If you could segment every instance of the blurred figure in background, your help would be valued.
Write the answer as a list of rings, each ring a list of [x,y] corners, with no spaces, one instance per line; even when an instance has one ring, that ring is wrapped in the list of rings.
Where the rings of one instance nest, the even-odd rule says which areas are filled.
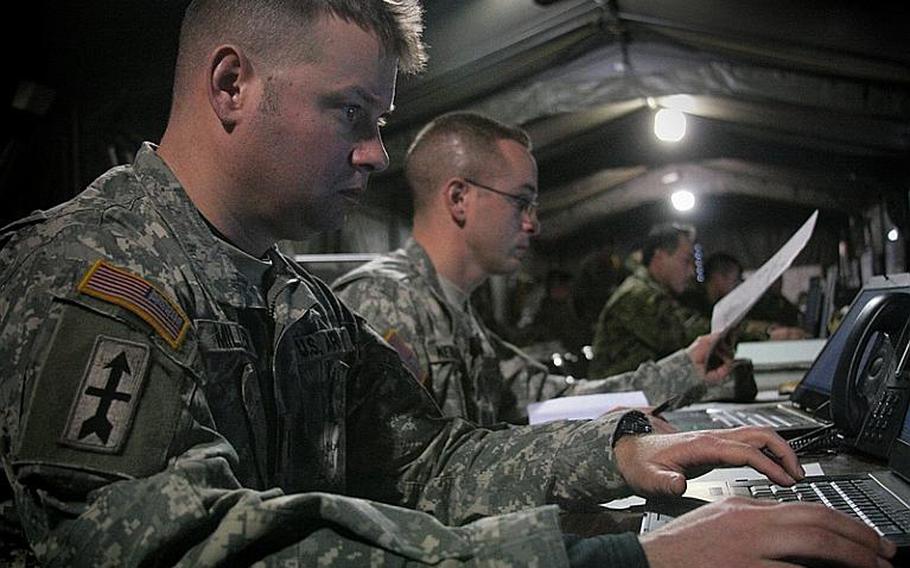
[[[743,329],[742,339],[751,340],[771,339],[776,340],[799,339],[807,337],[806,332],[800,328],[800,310],[787,300],[780,292],[782,280],[778,279],[758,301],[748,314]],[[728,294],[743,281],[743,269],[741,263],[732,255],[722,252],[710,255],[705,262],[705,279],[704,284],[691,287],[680,296],[680,302],[700,313],[709,320],[714,306],[718,301]]]
[[[682,294],[694,272],[693,248],[695,239],[694,227],[675,224],[666,224],[653,227],[648,234],[642,250],[642,265],[627,277],[606,303],[599,316],[592,345],[594,357],[589,368],[592,375],[611,374],[634,368],[642,361],[660,358],[687,344],[710,329],[710,323],[693,310],[682,305],[676,298]]]
[[[518,334],[515,341],[520,345],[526,345],[543,342],[558,342],[560,350],[580,353],[583,346],[589,343],[590,334],[585,332],[584,324],[576,313],[572,295],[573,285],[573,275],[565,270],[553,269],[547,272],[544,285],[539,296],[530,300],[518,323]]]
[[[593,341],[594,327],[600,313],[607,301],[619,285],[623,282],[630,272],[624,265],[620,256],[615,251],[614,244],[611,240],[598,250],[588,256],[583,260],[578,273],[572,286],[572,300],[575,311],[584,328],[582,332],[586,335],[582,344],[589,344]]]
[[[687,344],[695,338],[710,331],[711,308],[718,299],[731,291],[742,281],[742,267],[730,254],[708,260],[703,295],[693,306],[680,301],[694,273],[693,249],[696,234],[692,227],[675,224],[663,224],[651,228],[642,250],[642,265],[627,278],[608,301],[601,314],[596,328],[590,372],[595,375],[618,373],[636,366],[642,361],[659,358]],[[778,340],[803,338],[807,335],[802,329],[759,320],[744,320],[738,331],[739,339],[753,341],[771,339]]]

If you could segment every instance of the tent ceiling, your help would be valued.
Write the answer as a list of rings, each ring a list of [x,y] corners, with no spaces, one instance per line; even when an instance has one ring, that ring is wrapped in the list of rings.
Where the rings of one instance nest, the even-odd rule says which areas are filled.
[[[375,203],[405,213],[408,209],[399,162],[412,135],[428,118],[450,109],[471,108],[526,127],[532,136],[540,165],[542,198],[549,220],[541,239],[569,240],[587,223],[614,222],[626,211],[656,211],[663,192],[654,181],[673,168],[702,181],[712,199],[766,201],[809,207],[819,204],[837,212],[885,192],[905,193],[910,185],[910,52],[907,21],[899,4],[824,0],[744,2],[697,0],[682,3],[663,0],[425,0],[431,63],[425,75],[400,81],[396,112],[384,134],[393,160],[390,170],[376,179]],[[62,3],[40,0],[25,6],[27,23],[2,39],[11,43],[12,79],[3,92],[12,98],[25,82],[40,85],[28,111],[6,108],[14,133],[3,139],[5,162],[0,162],[0,189],[14,204],[9,211],[53,204],[135,149],[139,140],[160,138],[166,117],[179,19],[187,0],[165,0],[153,3],[98,0],[88,3]],[[678,145],[657,144],[650,132],[651,105],[679,105],[678,95],[688,95],[689,136]],[[18,169],[28,172],[43,168],[48,155],[67,172],[30,186],[60,192],[40,200],[15,190],[34,175],[15,174],[9,162],[35,148],[38,157]],[[34,111],[54,101],[47,113]]]
[[[678,3],[652,0],[581,1],[565,0],[542,5],[529,0],[507,2],[477,0],[457,3],[428,2],[428,39],[435,53],[456,54],[435,59],[425,77],[403,83],[399,96],[399,111],[386,136],[394,164],[381,185],[400,188],[399,163],[409,140],[428,117],[450,109],[470,108],[529,129],[540,165],[544,228],[540,241],[570,239],[595,224],[615,221],[617,216],[649,206],[661,208],[670,188],[659,181],[668,170],[678,171],[700,195],[764,202],[773,201],[799,208],[819,207],[836,212],[854,211],[890,192],[906,192],[910,181],[910,46],[905,31],[906,20],[898,11],[845,2],[765,2],[755,5],[711,0]],[[653,107],[679,107],[689,115],[689,135],[677,146],[658,143],[649,130]]]

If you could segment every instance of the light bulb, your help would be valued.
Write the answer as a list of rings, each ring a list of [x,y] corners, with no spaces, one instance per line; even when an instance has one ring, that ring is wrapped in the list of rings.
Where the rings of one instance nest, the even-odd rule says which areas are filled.
[[[654,118],[654,132],[658,139],[669,142],[678,142],[685,136],[686,130],[686,118],[683,112],[677,110],[664,108],[657,111]]]
[[[671,202],[674,208],[679,211],[689,211],[695,206],[695,198],[694,194],[686,190],[679,190],[670,195]]]

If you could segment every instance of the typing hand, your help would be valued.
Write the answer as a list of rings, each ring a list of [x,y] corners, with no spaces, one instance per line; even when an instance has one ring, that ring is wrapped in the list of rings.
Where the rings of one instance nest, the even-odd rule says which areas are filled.
[[[844,514],[817,504],[801,503],[779,504],[740,498],[732,498],[701,507],[642,537],[641,542],[651,568],[681,568],[711,566],[734,566],[738,568],[764,566],[793,566],[805,563],[857,567],[881,568],[891,566],[887,559],[895,555],[895,545],[883,538],[870,528]]]
[[[756,427],[741,427],[736,429],[679,433],[662,435],[624,436],[615,444],[614,453],[617,465],[627,484],[639,495],[681,495],[686,489],[686,474],[698,474],[719,465],[737,466],[750,466],[769,477],[775,483],[788,486],[805,475],[795,454],[786,441],[769,429]]]

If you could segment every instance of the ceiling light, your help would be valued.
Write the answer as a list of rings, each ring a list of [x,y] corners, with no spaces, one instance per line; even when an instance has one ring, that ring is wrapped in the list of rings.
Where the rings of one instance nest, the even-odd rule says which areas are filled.
[[[887,239],[892,242],[896,242],[898,240],[899,236],[899,232],[897,228],[891,228],[887,234]]]
[[[694,194],[686,190],[679,190],[672,193],[670,199],[674,208],[679,211],[689,211],[695,206],[695,198]]]
[[[684,113],[678,110],[664,108],[657,111],[654,118],[654,132],[658,139],[669,142],[677,142],[685,136],[686,130],[686,118]]]

